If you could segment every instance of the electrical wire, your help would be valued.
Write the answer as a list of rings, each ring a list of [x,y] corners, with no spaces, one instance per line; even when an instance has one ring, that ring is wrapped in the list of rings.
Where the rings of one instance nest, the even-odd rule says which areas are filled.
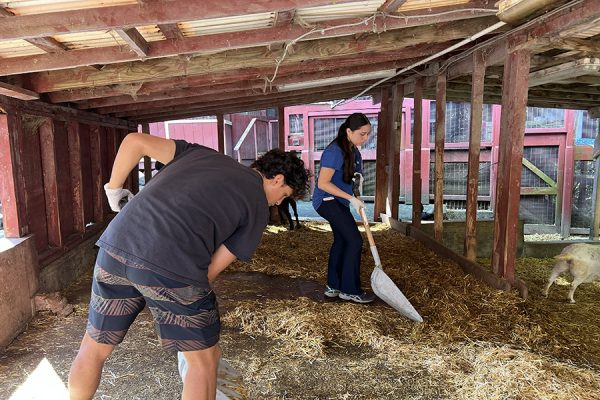
[[[468,56],[478,50],[513,34],[530,26],[546,19],[557,13],[581,3],[584,0],[573,0],[543,15],[525,23],[513,29],[503,33],[475,46],[456,56],[448,60],[440,66],[440,71],[444,71],[451,65]],[[399,71],[393,75],[380,80],[371,85],[366,89],[351,98],[338,101],[331,106],[332,109],[340,105],[356,99],[382,83],[389,80],[410,70],[447,53],[482,36],[507,24],[503,22],[499,22],[456,44]]]
[[[271,78],[265,77],[265,86],[263,90],[266,93],[267,86],[271,87],[277,76],[279,68],[289,53],[290,48],[299,41],[317,33],[323,35],[329,31],[343,28],[364,25],[368,25],[371,21],[373,25],[372,32],[379,33],[387,31],[385,23],[386,18],[397,19],[401,19],[407,21],[413,19],[428,18],[465,12],[496,13],[497,9],[479,8],[470,8],[466,9],[452,10],[438,13],[422,15],[393,15],[377,11],[372,15],[354,23],[337,25],[321,28],[314,26],[313,29],[292,40],[286,44],[281,57],[276,59],[275,70]],[[383,19],[383,30],[379,31],[376,23],[378,18]],[[308,23],[302,23],[303,26],[310,27]]]

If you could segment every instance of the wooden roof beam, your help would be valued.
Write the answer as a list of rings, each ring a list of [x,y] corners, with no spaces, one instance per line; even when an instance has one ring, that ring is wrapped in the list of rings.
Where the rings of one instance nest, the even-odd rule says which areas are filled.
[[[51,37],[41,37],[35,38],[26,39],[26,41],[35,46],[49,53],[53,53],[57,52],[61,53],[69,49],[64,45]],[[15,17],[15,15],[11,12],[0,6],[0,18],[5,17]]]
[[[159,80],[176,76],[193,75],[214,72],[217,65],[222,72],[252,67],[258,68],[275,67],[274,58],[264,56],[264,48],[251,48],[225,51],[220,53],[186,59],[164,59],[149,60],[132,65],[108,65],[101,71],[94,71],[87,69],[53,71],[31,75],[31,89],[40,92],[49,92],[86,87],[92,82],[97,86],[101,86],[118,83],[130,83],[143,80]],[[348,36],[296,43],[294,54],[288,54],[281,66],[289,65],[313,59],[318,60],[332,59],[336,57],[349,57],[360,53],[402,51],[402,47],[439,43],[462,39],[472,35],[493,24],[496,19],[494,16],[464,21],[460,24],[448,23],[432,26],[423,26],[407,29],[391,31],[377,35],[372,35],[359,42]],[[445,35],[439,35],[442,30]]]
[[[258,68],[243,68],[238,70],[167,78],[148,82],[137,82],[129,84],[111,85],[59,91],[48,94],[49,100],[53,103],[71,102],[89,99],[125,95],[146,95],[170,89],[203,86],[242,80],[251,80],[273,75],[273,66]],[[423,44],[386,52],[364,53],[331,59],[315,60],[281,66],[278,73],[278,78],[295,73],[315,73],[328,70],[355,67],[361,68],[368,64],[379,64],[382,69],[401,68],[416,62],[417,57],[433,54],[445,48],[447,44]]]
[[[149,43],[145,58],[149,59],[191,54],[211,53],[228,50],[232,48],[248,48],[291,41],[310,31],[312,29],[296,25],[285,25],[248,31],[224,33],[184,38],[178,41],[166,40]],[[133,52],[126,52],[119,46],[97,49],[85,49],[72,51],[62,55],[43,54],[5,59],[0,64],[0,75],[7,75],[66,69],[98,64],[103,65],[139,60],[139,56]],[[328,31],[322,34],[318,31],[314,32],[315,38],[321,39],[366,32],[371,33],[374,29],[379,32],[430,25],[455,21],[459,19],[471,19],[492,15],[495,11],[462,11],[458,9],[456,13],[435,15],[438,9],[427,10],[434,15],[428,17],[405,19],[379,17],[374,21],[374,25],[356,24],[363,19],[344,19],[318,25],[324,28],[343,25],[355,24]]]
[[[162,111],[167,112],[192,107],[211,106],[220,101],[227,103],[235,103],[241,101],[270,100],[303,95],[309,95],[331,91],[347,90],[349,91],[368,86],[376,80],[365,81],[309,88],[286,92],[267,92],[267,93],[247,91],[241,91],[236,94],[230,94],[222,96],[212,96],[208,98],[205,96],[198,96],[186,98],[176,99],[169,101],[160,101],[153,103],[138,104],[133,104],[128,107],[114,108],[111,112],[106,114],[113,114],[120,117],[130,117],[134,115],[138,115],[151,114]],[[103,109],[104,113],[109,109]]]
[[[158,24],[158,26],[161,32],[162,32],[166,39],[171,40],[180,40],[184,39],[184,35],[183,34],[176,23],[173,23],[169,24]]]
[[[144,38],[137,30],[136,28],[131,28],[127,29],[116,29],[115,31],[128,45],[138,56],[143,58],[147,57],[149,48],[148,42]]]
[[[3,96],[11,97],[23,100],[38,100],[40,97],[38,93],[16,86],[8,84],[9,83],[0,82],[0,95],[5,95]]]
[[[294,20],[296,10],[292,9],[293,10],[281,11],[277,12],[275,15],[274,21],[273,23],[273,27],[281,27],[285,26],[290,25],[293,23],[293,18]]]
[[[323,92],[309,95],[294,95],[283,97],[266,99],[258,101],[254,100],[247,101],[239,100],[232,102],[218,102],[212,105],[177,110],[165,112],[160,112],[150,115],[131,117],[137,121],[147,121],[151,122],[177,118],[186,118],[205,115],[212,115],[218,112],[229,113],[258,110],[281,105],[285,106],[310,103],[317,101],[323,101],[334,100],[347,97],[357,90],[352,88],[348,90]]]
[[[383,12],[384,13],[394,13],[408,0],[386,0],[386,1],[383,5],[379,7],[379,11]]]
[[[303,7],[324,6],[352,2],[352,0],[254,0],[250,2],[238,0],[225,1],[219,0],[188,1],[178,0],[165,0],[158,2],[146,2],[130,5],[113,6],[38,14],[18,16],[6,20],[0,27],[0,40],[11,40],[80,32],[103,31],[153,24],[164,24],[180,22],[276,11],[283,11]]]
[[[200,85],[192,87],[182,88],[175,88],[171,90],[162,90],[159,92],[136,96],[135,98],[131,95],[126,95],[94,99],[78,104],[78,108],[85,109],[106,107],[124,104],[137,103],[197,95],[200,93],[207,94],[227,92],[232,90],[253,89],[262,89],[267,87],[264,80],[254,75],[245,79],[241,79],[226,83],[211,85]],[[395,61],[381,63],[367,64],[314,72],[311,71],[302,73],[304,69],[295,69],[288,71],[282,70],[272,86],[325,79],[386,70],[393,70],[404,65],[409,65],[411,59],[402,63]]]

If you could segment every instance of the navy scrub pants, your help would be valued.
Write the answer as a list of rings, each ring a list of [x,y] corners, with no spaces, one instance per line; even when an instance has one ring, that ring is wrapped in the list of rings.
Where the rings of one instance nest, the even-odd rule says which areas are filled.
[[[361,256],[363,240],[353,216],[348,207],[334,199],[332,200],[324,200],[318,208],[317,213],[328,221],[333,231],[334,239],[330,252],[328,264],[328,276],[327,283],[330,288],[337,289],[346,294],[362,294],[360,279],[360,270]]]

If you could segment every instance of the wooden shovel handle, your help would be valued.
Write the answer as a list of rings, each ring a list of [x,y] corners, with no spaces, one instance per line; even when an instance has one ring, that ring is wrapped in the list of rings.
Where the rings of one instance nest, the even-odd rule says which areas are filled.
[[[369,224],[364,207],[362,209],[361,207],[359,212],[361,216],[363,224],[364,224],[365,228],[365,230],[368,240],[370,246],[375,246],[374,240],[371,232]]]

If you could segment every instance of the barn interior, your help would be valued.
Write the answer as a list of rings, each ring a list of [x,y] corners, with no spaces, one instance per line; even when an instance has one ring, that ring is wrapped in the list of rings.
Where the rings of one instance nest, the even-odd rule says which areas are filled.
[[[598,388],[600,321],[593,308],[600,296],[597,282],[581,288],[576,305],[565,303],[566,280],[546,299],[540,294],[553,260],[518,259],[520,186],[526,106],[584,110],[593,118],[600,118],[600,2],[593,0],[335,0],[279,0],[244,2],[149,0],[28,0],[0,2],[0,187],[5,239],[0,239],[0,369],[2,398],[31,398],[37,389],[64,391],[66,375],[84,329],[95,241],[113,217],[103,193],[119,145],[129,132],[147,132],[151,122],[216,115],[220,151],[227,154],[224,115],[270,108],[278,109],[278,146],[285,147],[284,107],[331,100],[332,107],[367,95],[380,104],[374,208],[375,236],[386,270],[424,317],[424,324],[408,322],[380,301],[370,308],[322,300],[328,226],[314,223],[296,232],[267,231],[256,258],[249,264],[237,263],[217,284],[225,327],[222,339],[225,361],[220,388],[234,398],[594,398]],[[394,204],[398,203],[400,134],[403,98],[414,98],[413,162],[420,165],[422,99],[436,99],[436,190],[442,193],[445,102],[466,101],[472,103],[467,204],[462,253],[445,244],[442,197],[435,199],[434,223],[427,232],[415,211],[410,222],[399,221]],[[148,313],[133,328],[128,339],[108,365],[98,398],[178,398],[181,388],[174,355],[164,356],[157,344]],[[477,175],[482,103],[501,104],[498,178],[489,257],[478,256]],[[58,292],[75,307],[69,317],[35,310],[35,295]],[[412,170],[412,207],[422,202],[420,168]],[[363,252],[363,280],[367,282],[373,263],[366,247]],[[600,200],[596,201],[592,237],[598,238]],[[138,173],[132,173],[125,187],[138,191]],[[151,160],[145,159],[145,179],[149,181]]]

